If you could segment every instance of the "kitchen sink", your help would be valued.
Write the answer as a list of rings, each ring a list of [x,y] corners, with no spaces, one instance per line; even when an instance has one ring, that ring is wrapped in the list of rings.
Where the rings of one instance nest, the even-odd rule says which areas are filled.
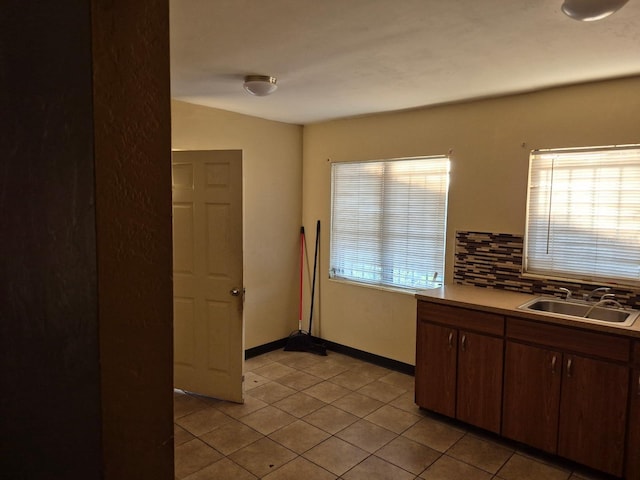
[[[640,314],[640,311],[631,309],[613,307],[584,302],[577,300],[564,300],[556,298],[542,297],[538,297],[518,307],[518,309],[555,317],[568,318],[581,321],[596,323],[614,324],[620,326],[628,326],[632,325]]]

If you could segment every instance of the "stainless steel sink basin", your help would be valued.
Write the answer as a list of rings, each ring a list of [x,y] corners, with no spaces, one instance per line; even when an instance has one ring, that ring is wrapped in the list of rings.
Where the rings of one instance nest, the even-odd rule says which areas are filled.
[[[614,324],[620,326],[629,326],[633,324],[636,319],[640,314],[638,310],[615,308],[602,305],[602,306],[584,302],[544,297],[538,297],[518,307],[521,310],[539,313],[550,316],[568,318],[581,321],[596,323]]]

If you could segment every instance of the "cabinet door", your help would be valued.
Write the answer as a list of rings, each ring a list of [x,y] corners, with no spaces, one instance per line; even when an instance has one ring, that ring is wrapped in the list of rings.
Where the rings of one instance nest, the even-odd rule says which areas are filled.
[[[507,341],[505,355],[503,418],[502,432],[504,436],[551,453],[556,453],[562,365],[562,354],[554,351]]]
[[[417,333],[416,368],[415,376],[416,402],[419,406],[451,417],[455,417],[456,367],[456,352],[457,330],[429,323],[423,320],[418,320]]]
[[[627,367],[606,362],[565,354],[563,364],[563,378],[561,398],[558,449],[558,454],[565,457],[596,469],[618,476],[622,476],[625,439],[626,415],[629,381],[629,371]]]
[[[629,480],[640,480],[640,368],[634,370],[632,374],[631,389],[630,415],[628,423],[629,432],[628,433],[626,478]]]
[[[456,417],[460,420],[496,433],[500,433],[501,405],[502,399],[503,357],[503,339],[461,331],[459,335],[457,402]]]

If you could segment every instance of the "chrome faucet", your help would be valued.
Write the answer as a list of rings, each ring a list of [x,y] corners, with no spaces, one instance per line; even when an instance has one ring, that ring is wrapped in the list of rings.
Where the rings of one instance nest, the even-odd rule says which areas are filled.
[[[561,286],[558,290],[566,294],[565,299],[567,300],[571,299],[572,295],[572,293],[569,289],[562,287]]]
[[[604,297],[604,293],[605,294],[611,290],[611,288],[607,287],[598,287],[590,292],[586,297],[585,300],[588,301],[592,301],[594,296],[599,292],[603,292],[603,294],[601,297],[601,301]]]
[[[583,316],[583,318],[589,318],[589,316],[594,309],[600,306],[609,305],[611,305],[617,308],[623,309],[624,308],[622,304],[621,304],[613,298],[609,297],[610,298],[602,299],[591,306],[586,312]]]

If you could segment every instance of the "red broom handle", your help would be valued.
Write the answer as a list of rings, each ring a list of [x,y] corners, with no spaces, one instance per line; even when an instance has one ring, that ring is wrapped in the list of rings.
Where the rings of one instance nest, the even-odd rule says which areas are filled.
[[[300,233],[300,264],[299,299],[299,330],[301,330],[302,322],[302,314],[303,306],[302,302],[303,298],[303,271],[304,249],[304,243],[305,237],[304,226],[301,226]]]

